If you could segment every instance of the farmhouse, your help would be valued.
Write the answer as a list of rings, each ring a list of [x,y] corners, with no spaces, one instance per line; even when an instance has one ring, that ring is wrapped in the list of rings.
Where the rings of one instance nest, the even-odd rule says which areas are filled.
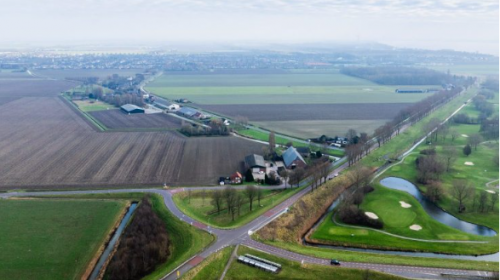
[[[201,113],[194,109],[189,107],[181,107],[177,112],[177,114],[190,118],[199,118],[201,115]]]
[[[153,103],[154,106],[161,109],[171,111],[176,111],[180,109],[180,107],[178,104],[174,103],[162,98],[155,98],[155,100]]]
[[[283,154],[283,159],[285,166],[289,169],[293,169],[297,167],[303,167],[307,166],[305,161],[298,151],[292,146],[291,145]]]
[[[303,157],[309,157],[311,152],[309,147],[299,147],[295,149],[297,150],[297,152]]]
[[[126,105],[122,105],[120,109],[124,112],[128,114],[132,114],[143,113],[146,111],[144,109],[135,105],[131,104],[124,104]]]
[[[233,184],[241,184],[243,180],[242,179],[243,177],[240,172],[236,172],[230,176],[230,183]]]

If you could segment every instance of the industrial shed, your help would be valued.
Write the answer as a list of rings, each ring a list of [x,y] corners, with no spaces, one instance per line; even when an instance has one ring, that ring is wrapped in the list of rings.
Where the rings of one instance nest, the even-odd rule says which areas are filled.
[[[133,114],[144,113],[145,111],[144,109],[135,105],[131,104],[126,104],[120,107],[120,109],[125,113],[129,114]]]

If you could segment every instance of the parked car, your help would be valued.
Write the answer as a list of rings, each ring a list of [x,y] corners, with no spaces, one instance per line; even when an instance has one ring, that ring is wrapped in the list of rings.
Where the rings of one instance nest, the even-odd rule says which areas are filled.
[[[340,265],[341,264],[338,260],[334,259],[333,259],[330,261],[331,265]]]

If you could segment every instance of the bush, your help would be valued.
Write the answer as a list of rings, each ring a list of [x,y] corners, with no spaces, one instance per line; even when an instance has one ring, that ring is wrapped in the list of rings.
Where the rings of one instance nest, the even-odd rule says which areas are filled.
[[[381,220],[369,218],[364,212],[353,205],[345,205],[339,210],[338,214],[341,221],[347,224],[366,226],[378,229],[383,229],[383,223]]]
[[[420,151],[420,154],[427,155],[434,155],[436,154],[436,150],[433,148],[429,149],[425,149]]]
[[[169,255],[169,241],[164,222],[157,216],[148,200],[145,198],[138,207],[132,221],[127,227],[116,252],[111,261],[106,271],[107,279],[139,279],[153,271],[157,265],[166,261]]]
[[[372,186],[368,185],[365,186],[360,190],[365,194],[369,193],[375,190],[374,189]]]

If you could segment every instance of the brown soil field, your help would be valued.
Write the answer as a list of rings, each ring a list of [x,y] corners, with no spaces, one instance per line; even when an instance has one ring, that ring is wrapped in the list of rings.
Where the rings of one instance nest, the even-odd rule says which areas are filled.
[[[18,80],[0,79],[0,97],[5,98],[39,97],[56,96],[61,92],[69,89],[75,86],[77,84],[75,82],[67,81],[55,81],[35,79]]]
[[[302,104],[242,105],[199,105],[201,108],[228,116],[245,116],[251,121],[280,121],[333,120],[376,120],[391,119],[402,109],[412,104],[410,103],[359,103],[357,104]]]
[[[100,111],[89,112],[91,115],[103,124],[110,129],[122,129],[145,128],[154,128],[177,129],[181,127],[182,120],[178,118],[165,114],[161,113],[155,114],[134,114],[128,115],[117,109],[112,110]]]
[[[165,183],[169,185],[204,184],[215,184],[218,176],[229,175],[239,168],[246,154],[261,152],[262,145],[233,137],[201,138],[187,138],[174,132],[96,132],[61,99],[54,95],[62,88],[61,81],[44,81],[46,88],[19,86],[26,89],[24,92],[17,89],[20,98],[0,106],[0,189],[22,188],[27,189],[42,189],[104,187],[117,187],[159,185]]]

